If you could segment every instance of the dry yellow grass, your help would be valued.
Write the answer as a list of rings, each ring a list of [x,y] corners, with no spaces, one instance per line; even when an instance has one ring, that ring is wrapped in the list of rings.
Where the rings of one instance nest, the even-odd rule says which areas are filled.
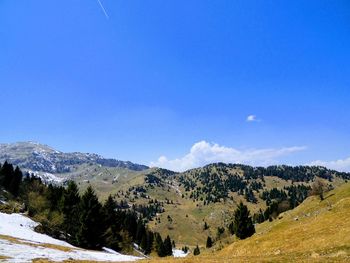
[[[338,256],[343,257],[350,255],[350,223],[349,219],[350,211],[350,184],[346,184],[335,191],[329,193],[324,201],[321,202],[318,197],[312,197],[308,199],[301,205],[292,211],[282,214],[283,218],[271,223],[267,222],[261,225],[258,233],[251,238],[243,241],[236,242],[219,253],[219,255],[226,255],[230,254],[234,257],[249,256],[255,257],[281,255],[281,256],[296,255],[317,258]]]
[[[184,259],[174,259],[154,260],[146,261],[151,263],[156,262],[182,262],[191,263],[199,262],[203,263],[210,262],[350,262],[350,184],[346,184],[333,191],[328,193],[325,200],[321,202],[318,197],[310,197],[303,204],[291,211],[284,213],[281,218],[272,222],[265,222],[257,227],[257,233],[252,237],[245,240],[237,241],[220,251],[207,251],[196,257],[191,257]]]

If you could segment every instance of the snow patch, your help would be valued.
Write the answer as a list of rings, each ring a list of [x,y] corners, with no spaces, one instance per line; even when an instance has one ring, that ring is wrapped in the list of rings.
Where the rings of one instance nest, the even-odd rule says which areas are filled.
[[[182,250],[177,249],[173,249],[173,256],[176,258],[182,258],[188,256],[189,252],[186,253]]]
[[[108,248],[104,248],[104,252],[84,250],[73,246],[63,241],[55,239],[43,234],[37,233],[34,230],[38,223],[20,214],[8,214],[0,213],[0,235],[10,236],[18,239],[23,244],[19,244],[6,240],[0,238],[0,254],[9,258],[4,262],[21,263],[32,262],[33,259],[38,258],[45,258],[52,261],[61,261],[70,259],[77,260],[102,261],[135,261],[142,258],[133,256],[123,255]],[[51,244],[66,247],[72,249],[69,251],[64,251],[52,248],[45,247],[44,244]]]
[[[18,214],[10,214],[0,213],[0,235],[6,235],[11,236],[23,240],[41,243],[45,243],[63,246],[70,247],[74,247],[66,242],[52,238],[46,235],[34,232],[34,228],[39,224],[32,220],[22,215]]]
[[[66,180],[66,178],[62,178],[55,175],[51,173],[41,172],[40,172],[29,170],[26,171],[30,174],[32,174],[36,177],[42,178],[41,179],[42,181],[48,184],[50,183],[55,184],[60,184]]]

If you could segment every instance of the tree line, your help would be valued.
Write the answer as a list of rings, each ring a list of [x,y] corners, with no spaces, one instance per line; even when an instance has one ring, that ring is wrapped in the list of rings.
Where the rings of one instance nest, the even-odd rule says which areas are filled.
[[[8,197],[16,200],[25,204],[25,209],[29,216],[40,222],[42,224],[35,230],[66,241],[73,245],[88,249],[99,249],[106,247],[125,253],[132,252],[134,243],[146,254],[153,252],[157,253],[160,257],[172,255],[172,250],[174,242],[168,236],[163,240],[159,233],[153,232],[146,227],[145,222],[145,218],[139,213],[132,209],[118,209],[118,204],[110,195],[104,203],[100,202],[92,187],[90,185],[81,195],[75,182],[71,181],[65,186],[45,185],[40,178],[27,174],[23,177],[21,170],[18,167],[14,168],[12,164],[5,162],[0,168],[0,187],[10,193]]]

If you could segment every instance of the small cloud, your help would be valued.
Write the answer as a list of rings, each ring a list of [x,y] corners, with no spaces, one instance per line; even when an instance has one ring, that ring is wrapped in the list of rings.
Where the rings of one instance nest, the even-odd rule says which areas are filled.
[[[184,171],[189,169],[203,166],[212,163],[220,162],[229,163],[239,163],[258,166],[266,166],[278,163],[277,159],[283,156],[289,155],[307,149],[304,146],[300,147],[300,146],[277,148],[253,149],[241,150],[229,147],[219,145],[215,143],[209,143],[205,141],[201,141],[194,144],[188,153],[182,157],[169,160],[166,156],[162,156],[156,161],[150,163],[150,166],[160,167],[176,171]]]
[[[247,115],[246,121],[249,122],[255,122],[259,121],[256,116],[257,115],[249,115],[248,117]]]
[[[331,161],[325,161],[317,160],[310,163],[307,165],[316,166],[323,166],[328,168],[331,169],[344,172],[350,172],[350,157],[348,157],[348,158]]]

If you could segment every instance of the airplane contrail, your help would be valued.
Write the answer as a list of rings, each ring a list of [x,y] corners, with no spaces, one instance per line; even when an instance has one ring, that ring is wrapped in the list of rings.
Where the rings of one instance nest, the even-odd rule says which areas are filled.
[[[109,17],[103,5],[100,0],[97,0],[97,1],[99,4],[106,18],[109,19]]]

